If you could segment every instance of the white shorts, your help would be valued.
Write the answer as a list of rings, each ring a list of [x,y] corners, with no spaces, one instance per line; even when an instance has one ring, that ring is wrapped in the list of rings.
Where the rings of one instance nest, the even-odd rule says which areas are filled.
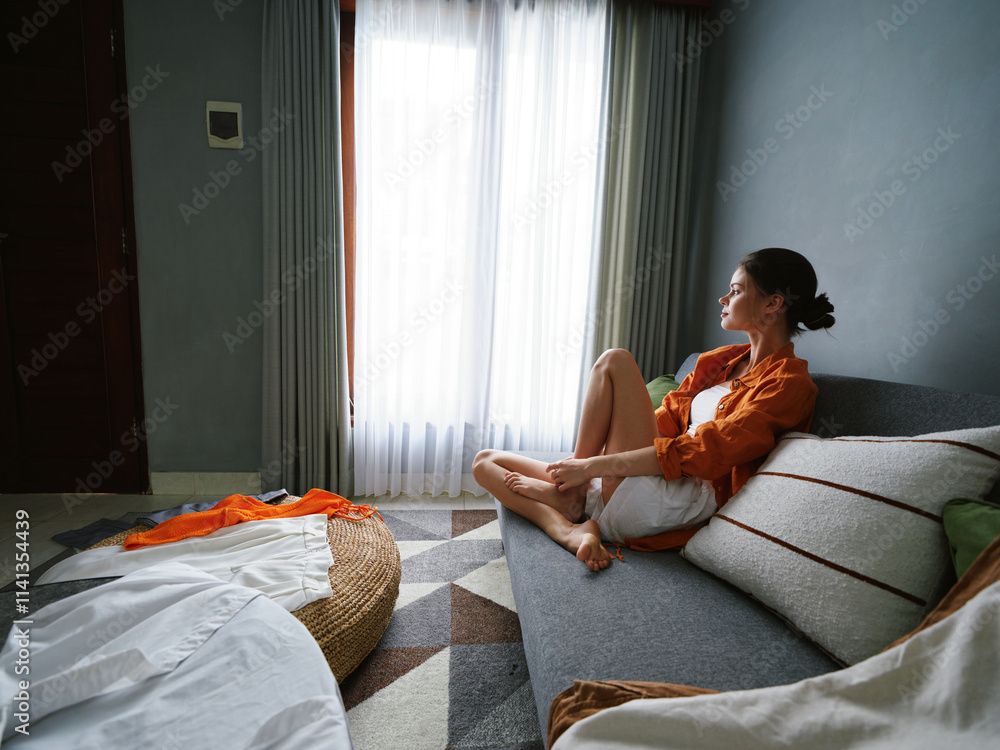
[[[709,518],[718,508],[715,491],[709,481],[693,477],[668,481],[662,476],[625,477],[606,505],[603,500],[600,480],[593,480],[588,488],[586,514],[599,523],[603,541],[622,542],[627,538],[637,539],[666,531],[694,526]]]

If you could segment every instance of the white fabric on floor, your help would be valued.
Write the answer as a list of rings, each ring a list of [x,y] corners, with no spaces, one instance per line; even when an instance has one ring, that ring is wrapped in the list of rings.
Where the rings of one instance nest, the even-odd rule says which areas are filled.
[[[220,529],[208,535],[130,550],[117,546],[86,550],[53,566],[38,579],[38,584],[80,579],[119,576],[159,563],[170,561],[182,562],[227,582],[256,589],[291,612],[313,601],[334,595],[329,580],[329,568],[334,564],[327,538],[327,518],[323,513],[304,516],[251,521]]]
[[[181,563],[160,564],[48,605],[13,627],[0,654],[0,719],[3,723],[4,747],[87,748],[262,748],[352,747],[339,688],[316,641],[298,620],[257,591],[226,583]],[[19,676],[16,665],[29,661],[30,672]],[[16,729],[26,722],[22,709],[27,711],[27,734]]]
[[[955,614],[916,635],[902,645],[843,670],[783,686],[686,698],[637,700],[598,713],[574,724],[557,741],[552,750],[710,748],[752,750],[777,747],[816,750],[865,750],[943,748],[978,750],[995,746],[1000,733],[1000,665],[1000,582],[980,593]]]

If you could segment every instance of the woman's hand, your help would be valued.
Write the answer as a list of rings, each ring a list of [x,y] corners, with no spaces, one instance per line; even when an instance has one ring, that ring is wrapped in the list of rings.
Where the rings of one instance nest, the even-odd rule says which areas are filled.
[[[590,478],[587,474],[588,459],[567,458],[548,465],[546,470],[552,481],[560,491],[563,491],[586,484]]]

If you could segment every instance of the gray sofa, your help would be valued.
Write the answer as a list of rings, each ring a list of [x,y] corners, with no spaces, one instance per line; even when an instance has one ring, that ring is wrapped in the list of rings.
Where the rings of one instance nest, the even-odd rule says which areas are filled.
[[[595,575],[537,528],[497,503],[501,530],[543,737],[552,700],[577,679],[669,682],[727,691],[785,684],[841,668],[820,649],[791,629],[783,620],[739,590],[692,565],[676,552],[646,553],[622,549],[623,559]],[[835,375],[813,374],[819,393],[811,431],[820,436],[867,435],[900,436],[1000,424],[1000,397],[954,393],[938,389]],[[693,368],[697,355],[692,354],[677,372],[678,381]],[[563,454],[530,453],[546,461]]]

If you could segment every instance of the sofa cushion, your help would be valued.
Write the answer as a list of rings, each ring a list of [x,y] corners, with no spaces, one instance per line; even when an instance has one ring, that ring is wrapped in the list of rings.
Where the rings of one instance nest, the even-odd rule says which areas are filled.
[[[944,504],[955,496],[982,498],[1000,477],[1000,426],[929,434],[913,438],[853,437],[827,439],[796,432],[783,437],[756,474],[688,544],[683,553],[688,560],[744,590],[780,614],[844,664],[854,664],[880,651],[889,643],[914,628],[935,605],[954,580],[941,515]]]
[[[779,617],[731,586],[690,564],[675,552],[647,553],[622,549],[622,558],[596,574],[546,536],[538,527],[496,503],[540,726],[546,727],[549,707],[556,695],[579,679],[611,679],[679,682],[719,690],[736,690],[788,683],[834,670],[838,665],[807,640],[790,630]],[[531,457],[553,461],[555,454],[527,453]]]
[[[1000,534],[1000,506],[983,500],[962,498],[949,501],[942,510],[943,522],[957,576],[961,577],[980,553],[990,545]]]
[[[668,393],[675,390],[679,387],[679,382],[670,374],[660,376],[646,384],[647,390],[651,399],[652,406],[658,409],[662,404],[664,399]]]

